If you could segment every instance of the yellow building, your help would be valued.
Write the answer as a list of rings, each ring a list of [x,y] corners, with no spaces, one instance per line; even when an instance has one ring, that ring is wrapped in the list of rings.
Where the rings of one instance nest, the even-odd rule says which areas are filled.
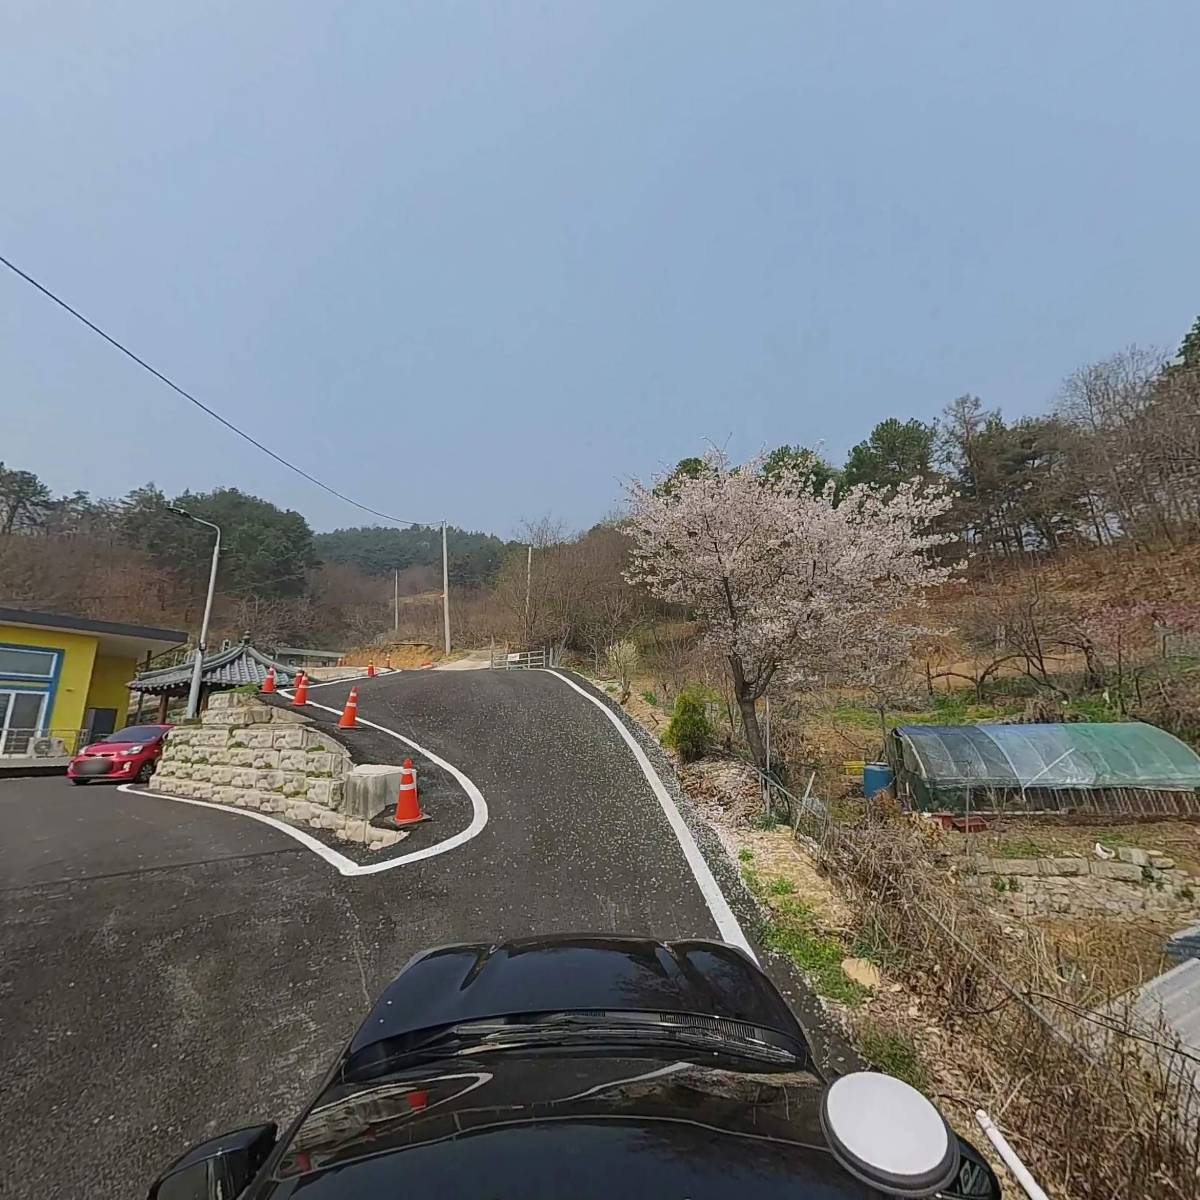
[[[125,725],[129,704],[128,684],[148,658],[185,642],[187,636],[179,631],[136,626],[76,617],[0,608],[0,755],[29,754],[34,738],[61,739],[65,753]]]

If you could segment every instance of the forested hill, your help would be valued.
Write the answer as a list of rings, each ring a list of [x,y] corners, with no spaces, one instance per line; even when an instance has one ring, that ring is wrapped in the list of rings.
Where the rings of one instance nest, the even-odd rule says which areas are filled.
[[[441,567],[441,529],[436,526],[414,526],[406,528],[379,526],[365,526],[337,530],[316,535],[313,547],[322,561],[352,564],[367,575],[377,576],[422,567]],[[493,580],[507,551],[512,545],[493,535],[448,527],[447,539],[451,581],[459,585],[482,584]]]

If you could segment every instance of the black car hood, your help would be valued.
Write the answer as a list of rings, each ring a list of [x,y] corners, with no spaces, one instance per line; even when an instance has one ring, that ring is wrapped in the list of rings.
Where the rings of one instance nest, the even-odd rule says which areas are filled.
[[[608,1200],[613,1196],[767,1200],[864,1200],[881,1195],[842,1169],[827,1147],[818,1116],[825,1083],[809,1069],[767,1070],[706,1062],[704,1053],[678,1059],[665,1049],[657,1054],[497,1052],[425,1063],[371,1085],[334,1085],[310,1110],[276,1168],[272,1200],[350,1200],[355,1197],[407,1194],[496,1198]],[[959,1184],[941,1196],[996,1199],[994,1177],[966,1145]]]
[[[573,936],[443,948],[417,956],[387,988],[328,1077],[322,1092],[282,1144],[260,1197],[336,1200],[367,1195],[420,1194],[498,1198],[647,1196],[853,1200],[880,1195],[841,1168],[827,1146],[819,1115],[826,1081],[814,1070],[798,1023],[773,985],[742,952],[721,943]],[[794,1056],[757,1057],[734,1039],[721,1045],[654,1041],[639,1046],[620,1034],[583,1045],[544,1021],[547,1037],[459,1041],[451,1026],[498,1018],[563,1012],[596,1015],[596,1028],[608,1029],[606,1014],[629,1012],[687,1015],[700,1020],[673,1024],[691,1028],[716,1017],[769,1030],[797,1049]],[[998,1197],[990,1172],[964,1157],[965,1187],[942,1195]]]
[[[351,1060],[375,1044],[426,1029],[480,1019],[553,1011],[639,1011],[729,1018],[773,1030],[803,1042],[803,1034],[785,1001],[747,956],[735,948],[719,942],[699,940],[664,943],[646,939],[564,936],[486,944],[452,945],[416,956],[385,990],[349,1045]]]

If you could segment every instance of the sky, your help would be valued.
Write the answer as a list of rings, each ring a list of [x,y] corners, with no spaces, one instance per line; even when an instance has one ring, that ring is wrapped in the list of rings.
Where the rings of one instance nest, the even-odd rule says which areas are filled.
[[[545,514],[580,529],[612,513],[628,477],[646,477],[715,442],[739,458],[784,443],[820,444],[835,461],[886,416],[930,418],[965,391],[1012,416],[1046,409],[1066,374],[1131,342],[1175,348],[1200,309],[1199,5],[1193,0],[944,0],[713,3],[606,0],[316,3],[6,0],[0,20],[0,252],[253,436],[360,502],[407,520],[440,521],[508,536]],[[279,466],[187,404],[7,271],[0,273],[0,461],[37,472],[53,489],[116,496],[151,479],[170,493],[233,485],[305,514],[316,530],[373,520]]]

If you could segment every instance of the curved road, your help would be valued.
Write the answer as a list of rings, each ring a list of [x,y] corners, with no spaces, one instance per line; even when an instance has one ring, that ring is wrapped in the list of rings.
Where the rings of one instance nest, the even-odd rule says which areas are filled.
[[[718,929],[676,837],[635,757],[602,712],[550,672],[405,672],[359,681],[360,715],[412,738],[465,772],[484,793],[491,817],[477,838],[444,854],[373,875],[347,878],[287,835],[244,816],[101,788],[73,789],[60,778],[0,781],[0,1047],[7,1071],[0,1106],[6,1149],[4,1195],[116,1197],[139,1193],[158,1168],[196,1139],[240,1123],[291,1116],[377,992],[414,952],[439,943],[567,931],[718,937]],[[448,836],[469,821],[469,804],[432,777],[425,802],[434,819],[420,837]],[[366,731],[354,736],[376,761],[397,761],[404,751],[393,739]],[[319,703],[340,704],[340,687],[312,692]]]

